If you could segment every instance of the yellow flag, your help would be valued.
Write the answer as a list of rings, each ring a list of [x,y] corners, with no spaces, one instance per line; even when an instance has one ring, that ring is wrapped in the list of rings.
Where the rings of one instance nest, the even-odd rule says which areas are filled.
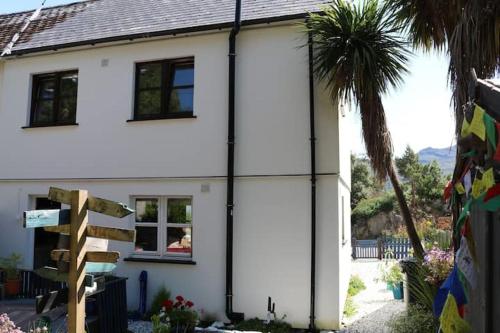
[[[471,332],[471,328],[469,324],[459,316],[457,303],[453,295],[449,293],[446,301],[441,315],[440,320],[441,329],[443,333],[466,333]]]
[[[471,134],[470,128],[470,124],[465,117],[462,124],[461,133],[461,137],[463,138]]]
[[[490,168],[483,173],[482,177],[482,181],[484,189],[485,192],[495,185],[495,182],[493,168]]]
[[[478,177],[476,177],[472,185],[472,195],[474,199],[477,199],[483,192],[483,184],[482,180],[478,179]]]
[[[485,141],[486,129],[484,121],[484,115],[485,111],[480,107],[477,104],[474,113],[473,118],[470,124],[469,131],[469,132],[473,133],[482,140]]]
[[[466,193],[464,192],[466,192],[464,187],[462,183],[460,182],[456,184],[455,187],[456,191],[461,195]]]

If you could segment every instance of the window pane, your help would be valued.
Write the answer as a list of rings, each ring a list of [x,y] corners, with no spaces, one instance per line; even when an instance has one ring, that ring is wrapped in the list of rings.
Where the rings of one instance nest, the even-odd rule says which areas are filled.
[[[168,217],[167,222],[170,223],[181,223],[179,224],[191,223],[192,219],[192,210],[191,199],[168,199]]]
[[[158,221],[158,199],[136,199],[136,222],[140,222],[157,223]]]
[[[173,89],[170,96],[169,110],[167,111],[170,113],[189,112],[193,112],[193,98],[194,88],[179,88],[177,89]]]
[[[66,123],[71,122],[76,122],[76,96],[74,97],[61,97],[59,104],[59,107],[58,122]]]
[[[60,95],[62,96],[73,97],[76,101],[78,82],[78,76],[77,72],[72,74],[66,74],[61,76],[60,90],[61,88]]]
[[[141,252],[142,251],[157,251],[157,227],[136,227],[136,236],[135,251]]]
[[[179,227],[167,227],[167,253],[174,253],[191,254],[192,250],[191,240],[192,232],[192,228],[187,227],[183,228]]]
[[[40,79],[38,82],[38,90],[37,95],[38,99],[53,99],[55,94],[55,79],[53,78],[43,78],[45,79]]]
[[[145,91],[139,92],[138,99],[139,97],[138,104],[138,108],[137,113],[139,116],[158,115],[161,113],[161,90],[157,90]]]
[[[42,100],[38,102],[37,103],[34,112],[34,116],[33,123],[49,123],[53,122],[54,119],[53,114],[53,101],[51,100]]]
[[[161,86],[162,68],[162,64],[159,63],[155,64],[144,64],[138,65],[139,71],[139,89],[148,88],[160,88]]]
[[[176,66],[175,69],[173,84],[174,88],[175,87],[179,86],[194,85],[194,69],[192,65],[188,65],[190,66]]]

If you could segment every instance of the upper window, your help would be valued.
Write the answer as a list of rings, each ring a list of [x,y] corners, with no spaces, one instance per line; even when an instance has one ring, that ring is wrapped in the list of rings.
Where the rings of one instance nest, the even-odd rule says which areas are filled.
[[[37,75],[33,76],[33,92],[32,97],[30,126],[42,126],[76,124],[77,93],[78,87],[78,71],[67,71],[54,73]]]
[[[166,256],[172,256],[191,257],[192,249],[192,207],[191,198],[161,197],[140,197],[134,199],[136,213],[135,214],[136,241],[135,246],[135,252],[141,254],[154,254]]]
[[[194,58],[188,58],[186,59],[168,60],[144,63],[138,63],[136,66],[136,80],[135,109],[134,120],[192,117],[193,115],[194,75]]]

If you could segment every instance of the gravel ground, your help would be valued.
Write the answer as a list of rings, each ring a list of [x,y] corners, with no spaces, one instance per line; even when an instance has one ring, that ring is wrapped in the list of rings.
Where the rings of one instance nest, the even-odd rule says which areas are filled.
[[[383,262],[378,260],[364,259],[359,259],[352,262],[352,275],[358,275],[366,285],[366,289],[362,291],[357,295],[352,298],[358,310],[356,314],[349,318],[344,318],[343,323],[347,328],[341,332],[358,333],[384,333],[388,332],[386,324],[394,315],[404,310],[405,306],[403,301],[393,299],[392,291],[387,290],[385,282],[377,281],[380,277],[380,266]]]

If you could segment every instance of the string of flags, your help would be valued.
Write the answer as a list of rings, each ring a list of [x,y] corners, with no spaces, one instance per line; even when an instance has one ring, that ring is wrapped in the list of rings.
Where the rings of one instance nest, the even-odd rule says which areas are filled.
[[[434,315],[440,320],[440,330],[444,333],[464,333],[471,332],[471,327],[464,318],[465,306],[468,301],[470,294],[477,287],[477,261],[474,240],[472,233],[470,210],[475,206],[487,211],[496,212],[500,207],[500,183],[496,184],[495,169],[495,163],[500,161],[500,123],[496,122],[480,105],[470,103],[462,125],[460,138],[458,143],[460,157],[457,168],[456,178],[449,182],[444,191],[444,199],[462,208],[454,228],[454,237],[460,244],[455,256],[455,263],[453,269],[448,277],[441,286],[434,301]]]

